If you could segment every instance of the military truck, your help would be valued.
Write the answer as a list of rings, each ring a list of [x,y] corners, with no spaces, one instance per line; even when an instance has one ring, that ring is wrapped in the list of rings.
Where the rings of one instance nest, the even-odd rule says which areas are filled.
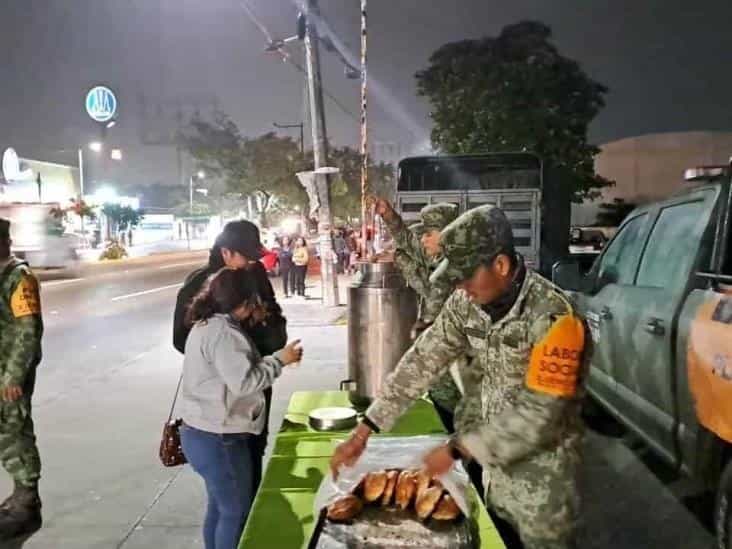
[[[670,199],[638,208],[627,217],[586,276],[581,276],[576,262],[566,259],[555,264],[553,278],[557,284],[570,291],[589,325],[594,348],[588,380],[589,395],[607,411],[646,442],[650,449],[680,472],[697,479],[716,492],[715,522],[719,548],[732,549],[732,170],[727,166],[689,169],[684,176],[688,186]]]
[[[399,163],[396,202],[396,208],[406,222],[418,219],[419,211],[427,204],[445,202],[457,204],[461,212],[485,204],[493,204],[502,208],[512,224],[517,247],[528,265],[549,276],[554,263],[567,255],[569,247],[570,225],[570,198],[568,186],[562,184],[560,171],[547,166],[540,158],[530,153],[491,153],[471,155],[449,155],[413,157],[404,159]]]

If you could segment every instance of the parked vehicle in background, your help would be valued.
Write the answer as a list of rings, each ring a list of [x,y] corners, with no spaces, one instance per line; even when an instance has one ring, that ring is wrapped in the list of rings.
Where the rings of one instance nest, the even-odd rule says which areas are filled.
[[[28,262],[33,269],[58,269],[65,270],[72,274],[78,266],[78,257],[76,251],[79,239],[73,235],[64,233],[64,226],[59,211],[59,204],[53,203],[10,203],[0,205],[0,217],[11,220],[11,227],[12,251],[14,255]]]
[[[580,269],[582,273],[586,273],[591,267],[604,248],[610,238],[614,235],[616,228],[598,227],[579,227],[575,226],[570,229],[569,249],[570,257],[577,260],[580,265]]]
[[[638,208],[627,217],[586,276],[580,276],[577,261],[565,260],[554,265],[554,281],[564,288],[570,290],[579,310],[586,316],[594,346],[587,386],[593,399],[646,442],[656,454],[683,473],[696,479],[716,492],[715,522],[719,548],[732,549],[732,169],[728,166],[692,169],[685,172],[689,187],[667,200]]]
[[[428,204],[442,202],[455,203],[462,212],[484,204],[493,204],[503,209],[512,225],[517,249],[524,257],[527,264],[549,277],[553,263],[567,255],[569,249],[570,211],[570,197],[567,185],[562,184],[560,171],[546,165],[536,154],[523,153],[492,153],[472,155],[449,155],[406,158],[399,163],[396,208],[406,222],[416,221],[420,210]]]
[[[277,251],[269,249],[270,248],[262,247],[263,254],[260,261],[264,266],[268,274],[272,276],[279,276],[279,260]]]

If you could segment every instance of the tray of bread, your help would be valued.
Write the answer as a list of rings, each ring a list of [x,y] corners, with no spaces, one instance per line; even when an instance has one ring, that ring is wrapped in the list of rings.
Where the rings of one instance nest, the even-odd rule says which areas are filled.
[[[343,471],[337,480],[330,478],[324,480],[316,500],[316,512],[319,519],[310,544],[311,549],[383,549],[416,547],[425,548],[451,548],[460,549],[477,547],[478,539],[476,526],[468,501],[468,477],[461,465],[457,463],[453,470],[439,478],[432,477],[421,466],[421,459],[424,453],[445,439],[440,437],[392,437],[371,441],[367,450],[355,466]],[[388,462],[396,463],[394,467],[383,466]]]

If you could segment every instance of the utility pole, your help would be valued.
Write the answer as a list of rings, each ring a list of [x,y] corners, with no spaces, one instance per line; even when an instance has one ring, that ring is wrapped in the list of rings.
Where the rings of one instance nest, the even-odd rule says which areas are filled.
[[[321,280],[325,306],[339,306],[338,282],[333,255],[331,231],[332,223],[332,213],[330,207],[330,189],[328,175],[317,170],[328,167],[328,147],[320,64],[318,31],[316,24],[319,14],[317,0],[306,0],[306,27],[305,38],[306,60],[310,101],[311,125],[314,156],[315,180],[320,204],[318,218],[319,245],[321,262]]]

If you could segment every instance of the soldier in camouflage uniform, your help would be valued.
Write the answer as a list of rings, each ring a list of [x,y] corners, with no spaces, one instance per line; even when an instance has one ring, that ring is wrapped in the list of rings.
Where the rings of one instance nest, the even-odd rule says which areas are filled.
[[[371,431],[388,430],[456,356],[470,356],[464,396],[456,410],[457,435],[425,456],[425,464],[435,475],[447,471],[457,458],[477,460],[483,467],[486,503],[517,530],[526,549],[563,549],[576,547],[575,533],[579,511],[576,477],[580,461],[582,380],[586,371],[584,324],[560,290],[526,267],[515,251],[510,224],[503,213],[493,206],[481,206],[462,215],[442,232],[441,242],[445,258],[432,276],[457,281],[458,290],[451,295],[434,324],[422,334],[385,382],[381,393],[366,412],[366,417],[349,439],[338,447],[330,464],[336,474],[340,465],[353,463],[364,450]]]
[[[420,223],[408,228],[399,215],[388,202],[382,199],[374,198],[377,213],[383,218],[396,244],[395,261],[407,283],[419,295],[419,315],[412,334],[415,338],[434,322],[447,299],[454,289],[450,281],[440,280],[434,283],[429,282],[430,277],[442,257],[439,242],[440,231],[457,218],[459,210],[455,204],[443,203],[428,205],[420,211]],[[429,394],[448,432],[454,432],[454,412],[456,406],[462,395],[449,371],[429,389]]]
[[[41,465],[31,415],[31,401],[35,380],[35,370],[41,359],[41,339],[43,330],[38,282],[26,264],[10,255],[10,222],[0,218],[0,462],[5,470],[12,476],[15,486],[13,494],[0,505],[0,540],[6,540],[35,531],[41,526],[41,503],[38,492]]]

